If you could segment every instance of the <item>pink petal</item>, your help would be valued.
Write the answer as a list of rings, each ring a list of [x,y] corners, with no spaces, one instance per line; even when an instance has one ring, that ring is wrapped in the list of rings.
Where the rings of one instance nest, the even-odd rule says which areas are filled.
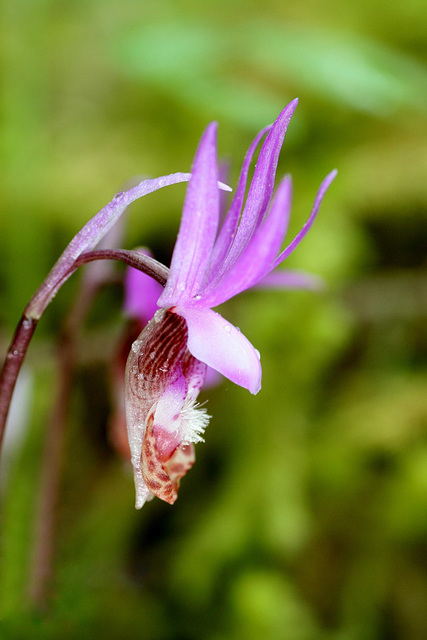
[[[325,282],[321,277],[300,271],[288,270],[276,270],[263,277],[255,286],[256,288],[273,289],[307,289],[319,291],[325,288]]]
[[[229,182],[230,172],[230,162],[224,159],[219,162],[218,169],[218,174],[219,184],[223,185]],[[228,194],[221,188],[219,196],[220,220],[220,226],[224,220],[227,213],[229,198]]]
[[[157,304],[157,300],[163,291],[163,287],[151,277],[140,271],[129,266],[125,271],[124,288],[125,293],[124,302],[124,309],[129,317],[139,320],[143,325],[151,319],[158,308]],[[151,255],[147,249],[142,250],[145,255]]]
[[[218,305],[252,286],[267,273],[271,270],[271,266],[282,244],[289,220],[291,201],[291,180],[288,175],[280,184],[267,216],[263,223],[256,231],[245,250],[239,257],[235,263],[225,275],[220,283],[211,294],[206,296],[202,294],[200,301],[195,301],[194,306],[206,306],[213,307]]]
[[[186,319],[188,330],[188,349],[196,358],[216,370],[235,383],[247,389],[255,395],[261,389],[261,365],[258,353],[245,336],[233,325],[227,321],[220,315],[210,309],[200,309],[177,307],[172,310]]]
[[[276,267],[287,257],[291,254],[307,233],[311,227],[319,211],[322,200],[328,188],[336,176],[338,171],[333,170],[323,181],[317,193],[312,212],[309,218],[301,230],[293,240],[279,255],[274,261],[272,265],[272,269]]]
[[[220,373],[210,367],[206,367],[206,373],[205,380],[203,386],[204,390],[210,389],[215,387],[219,385],[223,379]]]
[[[166,460],[180,443],[182,439],[182,435],[180,431],[180,412],[182,408],[186,397],[187,389],[187,385],[184,376],[180,375],[175,381],[167,386],[157,403],[154,415],[154,423],[153,427],[156,438],[158,451],[162,460]]]
[[[217,127],[216,123],[211,123],[204,132],[196,154],[188,187],[179,231],[172,258],[169,277],[164,291],[158,302],[159,306],[167,306],[178,303],[181,298],[188,299],[194,296],[202,284],[211,251],[214,244],[219,222],[219,202],[218,175],[216,151],[216,137]]]
[[[195,400],[204,384],[208,367],[197,359],[188,351],[184,357],[182,366],[185,379],[187,383],[187,398]]]
[[[209,271],[206,275],[205,279],[209,286],[209,290],[211,290],[213,282],[221,276],[220,266],[223,262],[233,242],[235,235],[243,203],[246,187],[248,173],[254,153],[260,141],[265,134],[272,126],[269,126],[260,131],[250,146],[245,157],[235,194],[226,217],[214,245],[209,267]]]
[[[299,100],[295,99],[283,110],[272,126],[261,149],[240,222],[233,243],[221,269],[221,275],[226,273],[236,261],[247,246],[256,228],[260,225],[273,193],[275,178],[279,155],[288,126]]]

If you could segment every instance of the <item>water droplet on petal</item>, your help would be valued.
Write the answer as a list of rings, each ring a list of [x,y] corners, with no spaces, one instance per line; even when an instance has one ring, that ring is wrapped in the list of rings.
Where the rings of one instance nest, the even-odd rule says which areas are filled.
[[[227,325],[224,326],[224,329],[226,333],[230,334],[231,332],[231,326],[227,324]]]

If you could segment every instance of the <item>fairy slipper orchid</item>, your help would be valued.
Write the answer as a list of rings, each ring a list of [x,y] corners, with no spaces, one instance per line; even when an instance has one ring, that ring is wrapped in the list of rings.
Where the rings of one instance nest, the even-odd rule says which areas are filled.
[[[291,178],[284,177],[273,198],[273,189],[279,154],[287,128],[297,104],[295,99],[282,112],[272,126],[260,131],[247,152],[233,200],[221,224],[216,141],[217,123],[210,124],[204,132],[195,157],[189,182],[179,231],[166,284],[157,304],[160,308],[132,346],[126,369],[126,420],[136,487],[136,507],[140,508],[153,494],[172,504],[176,499],[180,480],[194,462],[194,443],[200,442],[209,417],[197,404],[196,399],[204,380],[207,365],[255,395],[261,388],[261,366],[258,352],[240,330],[211,309],[254,285],[289,287],[317,286],[315,279],[300,273],[282,271],[269,275],[295,248],[306,234],[313,223],[325,193],[337,172],[330,173],[320,186],[310,217],[295,238],[281,251],[289,220],[291,200]],[[248,172],[256,147],[267,132],[247,195],[244,201]]]

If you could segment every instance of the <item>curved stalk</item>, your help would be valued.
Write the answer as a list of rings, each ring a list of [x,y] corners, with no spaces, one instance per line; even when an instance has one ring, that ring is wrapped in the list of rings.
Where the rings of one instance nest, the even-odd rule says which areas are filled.
[[[29,344],[37,325],[37,319],[29,318],[24,313],[18,324],[14,335],[6,356],[5,361],[0,374],[0,450],[3,437],[11,400],[18,375]]]
[[[150,257],[138,251],[116,250],[112,249],[87,252],[80,255],[55,285],[54,292],[50,296],[52,285],[47,286],[45,281],[33,297],[25,309],[8,350],[0,375],[0,452],[2,444],[10,404],[16,382],[21,366],[39,319],[59,289],[77,268],[92,261],[102,259],[109,259],[121,261],[151,276],[164,286],[169,272],[168,268]],[[37,315],[33,313],[34,308],[38,309]]]
[[[97,282],[87,282],[83,284],[69,313],[59,338],[58,349],[58,362],[55,397],[51,414],[48,421],[41,470],[38,506],[34,530],[34,538],[33,555],[28,584],[28,595],[32,604],[42,610],[46,610],[50,594],[55,552],[55,537],[57,529],[57,508],[60,497],[60,487],[67,418],[69,407],[77,353],[77,346],[84,320],[90,308],[93,299],[101,285]]]

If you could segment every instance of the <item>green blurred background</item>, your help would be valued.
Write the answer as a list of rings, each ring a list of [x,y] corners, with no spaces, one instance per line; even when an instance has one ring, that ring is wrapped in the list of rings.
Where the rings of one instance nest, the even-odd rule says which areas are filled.
[[[219,153],[232,161],[230,182],[234,185],[249,141],[295,96],[301,98],[281,155],[279,176],[290,171],[294,177],[293,234],[305,221],[320,181],[334,166],[340,170],[314,227],[287,265],[323,275],[328,285],[326,293],[253,291],[240,296],[220,309],[262,351],[263,389],[256,397],[226,381],[204,395],[213,418],[174,508],[155,500],[136,513],[132,477],[108,441],[110,361],[123,325],[121,284],[104,289],[95,301],[82,336],[62,464],[51,599],[46,610],[33,606],[28,594],[44,436],[55,390],[55,340],[80,283],[77,275],[63,288],[41,322],[28,355],[22,392],[24,438],[10,445],[3,469],[0,638],[90,639],[97,637],[161,640],[421,640],[427,638],[427,396],[426,392],[427,236],[427,13],[424,0],[391,3],[384,1],[243,0],[201,3],[193,0],[1,0],[3,94],[0,243],[0,344],[4,353],[22,309],[74,232],[133,178],[189,170],[198,139],[209,120],[219,120]],[[160,260],[170,259],[186,187],[179,185],[142,199],[130,211],[124,245],[150,245]]]

